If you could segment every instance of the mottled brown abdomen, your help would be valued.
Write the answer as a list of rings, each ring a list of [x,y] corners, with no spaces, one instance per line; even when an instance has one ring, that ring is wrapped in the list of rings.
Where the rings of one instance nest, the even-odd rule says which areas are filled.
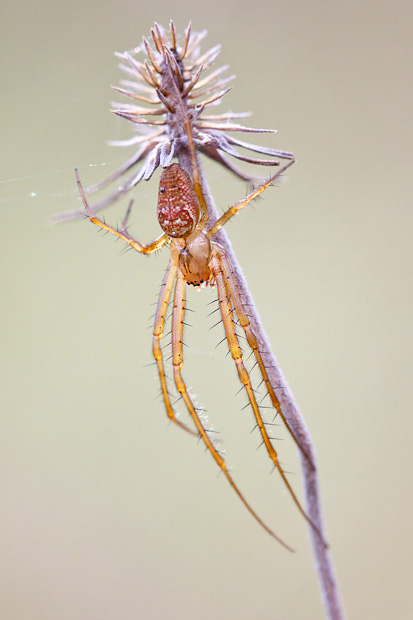
[[[200,219],[200,210],[199,203],[190,176],[180,165],[175,163],[163,171],[160,181],[158,196],[158,203],[157,210],[159,223],[164,232],[173,237],[177,237],[184,238],[193,232]]]

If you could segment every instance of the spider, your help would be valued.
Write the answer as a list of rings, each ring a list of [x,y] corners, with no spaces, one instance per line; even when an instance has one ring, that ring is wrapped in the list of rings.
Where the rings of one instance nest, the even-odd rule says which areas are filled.
[[[295,162],[291,160],[269,179],[229,209],[208,229],[198,185],[180,164],[175,163],[164,169],[160,179],[157,210],[158,220],[163,233],[151,243],[144,245],[130,236],[126,227],[132,204],[130,203],[121,228],[115,229],[96,217],[89,206],[77,170],[76,175],[77,183],[85,209],[90,221],[121,239],[141,254],[150,254],[168,244],[170,249],[170,259],[162,283],[154,321],[153,336],[153,353],[159,374],[161,389],[168,418],[183,429],[201,438],[215,461],[246,508],[268,533],[290,551],[293,550],[267,526],[249,504],[234,481],[223,457],[214,445],[187,390],[182,374],[183,360],[183,332],[187,286],[211,285],[216,287],[220,313],[230,351],[238,372],[239,379],[244,387],[265,447],[273,464],[278,471],[291,497],[306,520],[318,531],[304,510],[286,477],[263,421],[249,374],[244,364],[243,355],[235,328],[235,316],[240,324],[255,358],[272,403],[301,451],[305,453],[281,409],[279,401],[271,384],[250,322],[238,288],[236,276],[224,248],[214,238],[220,229],[236,214],[267,188]],[[196,427],[196,433],[176,418],[166,380],[161,342],[164,332],[166,312],[172,295],[172,362],[174,383]]]

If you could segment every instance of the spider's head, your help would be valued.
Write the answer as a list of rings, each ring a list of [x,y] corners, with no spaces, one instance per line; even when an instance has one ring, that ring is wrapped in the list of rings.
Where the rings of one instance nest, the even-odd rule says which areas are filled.
[[[163,171],[160,181],[158,196],[158,203],[157,210],[159,223],[163,231],[173,238],[185,238],[195,230],[200,218],[200,206],[189,174],[178,164],[174,163]]]
[[[196,231],[186,239],[183,247],[179,249],[178,260],[178,266],[187,283],[194,286],[199,286],[208,284],[211,280],[212,274],[210,267],[210,261],[212,249],[211,242],[204,233],[203,231]]]

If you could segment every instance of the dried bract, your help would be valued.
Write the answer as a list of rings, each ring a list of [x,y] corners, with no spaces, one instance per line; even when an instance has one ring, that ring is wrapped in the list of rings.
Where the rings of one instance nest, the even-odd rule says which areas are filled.
[[[152,44],[144,37],[141,45],[133,50],[115,54],[121,59],[120,67],[126,76],[114,89],[132,101],[114,104],[113,113],[131,122],[135,133],[132,138],[110,142],[112,146],[127,147],[136,146],[137,150],[127,161],[102,181],[87,188],[86,194],[90,195],[118,182],[116,189],[90,207],[94,213],[111,204],[138,184],[143,179],[148,181],[158,166],[167,168],[183,148],[199,152],[216,161],[244,180],[253,181],[258,178],[246,173],[235,164],[233,159],[262,166],[278,166],[281,159],[294,160],[292,153],[249,143],[234,137],[232,133],[268,133],[276,130],[247,127],[234,121],[249,116],[249,112],[213,114],[206,113],[221,103],[223,97],[232,88],[229,84],[235,76],[222,77],[229,65],[222,66],[208,73],[220,53],[219,44],[202,54],[200,44],[206,34],[205,30],[199,33],[192,32],[190,23],[186,30],[182,46],[178,45],[173,22],[171,22],[169,38],[158,23],[151,31]],[[71,212],[56,217],[57,221],[71,219],[85,213]],[[254,157],[255,153],[262,154],[265,158]],[[189,138],[193,140],[194,145],[188,145]]]

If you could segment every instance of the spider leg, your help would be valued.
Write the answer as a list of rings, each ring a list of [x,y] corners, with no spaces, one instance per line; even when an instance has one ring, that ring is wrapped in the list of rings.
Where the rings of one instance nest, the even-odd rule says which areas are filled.
[[[181,395],[198,431],[208,450],[224,474],[230,484],[246,508],[258,522],[266,531],[289,551],[294,551],[266,525],[252,508],[243,495],[234,481],[228,470],[226,462],[216,449],[213,444],[203,424],[189,395],[184,381],[181,372],[183,364],[183,330],[185,309],[186,291],[187,283],[178,269],[176,280],[172,319],[172,347],[174,378],[177,389]]]
[[[272,403],[277,412],[280,416],[289,432],[300,450],[308,460],[314,470],[314,465],[308,453],[300,442],[292,429],[281,408],[279,400],[269,379],[265,365],[263,361],[259,346],[248,317],[238,289],[238,283],[233,269],[224,251],[219,251],[219,259],[221,260],[231,297],[237,317],[241,326],[245,333],[248,344],[253,352]]]
[[[137,251],[144,254],[150,254],[163,246],[168,241],[169,237],[164,233],[152,242],[146,245],[142,244],[130,237],[126,230],[124,224],[122,230],[118,230],[110,226],[103,221],[94,216],[89,206],[79,177],[78,170],[75,169],[76,180],[80,193],[83,202],[88,216],[91,222],[96,224],[100,227],[123,240]],[[130,210],[129,206],[126,219]]]
[[[232,291],[226,278],[222,260],[219,254],[217,254],[211,258],[210,266],[216,282],[219,304],[226,337],[233,358],[235,362],[240,380],[244,386],[254,414],[255,419],[268,453],[272,461],[277,469],[295,504],[303,516],[319,535],[321,540],[325,543],[319,530],[307,514],[299,501],[290,484],[279,462],[277,453],[273,446],[269,437],[259,409],[249,375],[243,361],[243,355],[235,329],[232,313]]]
[[[228,221],[230,219],[250,202],[258,196],[268,187],[284,172],[295,162],[295,160],[291,160],[279,170],[267,181],[262,184],[235,205],[227,209],[224,213],[206,233],[206,236],[211,239]]]
[[[175,412],[171,404],[165,375],[162,350],[160,342],[163,336],[166,313],[171,293],[176,276],[177,268],[171,260],[165,273],[162,283],[155,316],[153,335],[153,353],[157,366],[161,385],[161,389],[168,417],[171,421],[193,435],[198,436],[196,432],[177,419]]]

